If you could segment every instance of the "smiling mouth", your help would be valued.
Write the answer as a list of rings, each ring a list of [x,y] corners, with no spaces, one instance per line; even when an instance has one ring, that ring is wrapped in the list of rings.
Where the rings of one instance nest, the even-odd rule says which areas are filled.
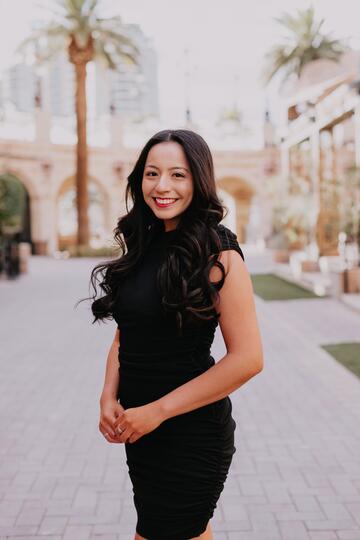
[[[153,199],[158,207],[167,207],[174,204],[178,199],[172,198],[165,198],[153,197]]]

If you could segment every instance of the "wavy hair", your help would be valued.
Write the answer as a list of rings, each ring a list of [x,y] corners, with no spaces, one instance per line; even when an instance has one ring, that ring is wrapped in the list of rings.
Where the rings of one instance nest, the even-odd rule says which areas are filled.
[[[179,129],[160,131],[150,138],[142,150],[128,179],[125,195],[126,214],[120,217],[114,230],[114,238],[121,251],[120,257],[96,265],[91,273],[90,281],[94,291],[91,308],[94,318],[93,323],[98,320],[113,319],[113,310],[118,288],[124,278],[132,272],[156,232],[164,231],[164,221],[156,217],[144,200],[142,190],[142,182],[146,160],[150,150],[154,145],[164,142],[173,141],[181,145],[186,156],[193,177],[193,197],[190,204],[181,215],[177,228],[179,232],[167,246],[166,255],[157,272],[157,284],[164,310],[175,317],[178,334],[182,333],[183,327],[190,322],[197,324],[202,321],[217,320],[220,315],[216,309],[220,290],[226,277],[224,266],[217,260],[221,249],[221,241],[216,228],[228,211],[217,196],[212,155],[206,141],[198,134],[190,130]],[[215,265],[220,268],[222,276],[218,282],[211,282],[209,276],[210,270]],[[97,282],[105,294],[97,299]],[[129,198],[133,204],[130,211],[128,205]]]

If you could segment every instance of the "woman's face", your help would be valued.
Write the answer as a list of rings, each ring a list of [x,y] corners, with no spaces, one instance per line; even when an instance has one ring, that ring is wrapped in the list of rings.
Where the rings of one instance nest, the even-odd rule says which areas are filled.
[[[170,230],[175,228],[180,220],[180,216],[190,204],[193,196],[193,180],[189,165],[186,156],[182,147],[178,142],[171,141],[156,144],[149,151],[145,165],[142,186],[143,197],[146,203],[158,218],[164,220],[165,230]]]

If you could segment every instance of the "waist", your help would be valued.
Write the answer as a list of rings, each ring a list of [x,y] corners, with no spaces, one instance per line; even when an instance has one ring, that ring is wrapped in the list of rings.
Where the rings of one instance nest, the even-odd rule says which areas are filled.
[[[184,351],[173,350],[169,351],[164,350],[160,351],[130,351],[124,350],[120,345],[119,350],[119,362],[122,369],[134,371],[140,374],[149,371],[155,372],[176,371],[188,371],[191,367],[191,371],[195,370],[202,371],[209,369],[216,362],[208,350],[202,351],[195,349]]]
[[[164,333],[156,333],[147,328],[142,329],[126,328],[122,328],[120,336],[120,351],[130,355],[134,354],[139,356],[146,355],[167,355],[171,354],[182,355],[192,354],[209,355],[213,339],[213,335],[198,333],[187,333],[182,336],[178,336],[171,332],[164,331]]]

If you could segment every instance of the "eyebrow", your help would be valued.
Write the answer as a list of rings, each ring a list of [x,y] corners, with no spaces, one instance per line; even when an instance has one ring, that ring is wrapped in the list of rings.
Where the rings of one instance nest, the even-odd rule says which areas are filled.
[[[188,172],[189,172],[187,168],[179,166],[174,166],[176,167],[172,167],[168,170],[178,169],[182,169]],[[154,165],[149,164],[148,166],[147,164],[147,167],[151,167],[156,169],[159,170],[159,168]]]

